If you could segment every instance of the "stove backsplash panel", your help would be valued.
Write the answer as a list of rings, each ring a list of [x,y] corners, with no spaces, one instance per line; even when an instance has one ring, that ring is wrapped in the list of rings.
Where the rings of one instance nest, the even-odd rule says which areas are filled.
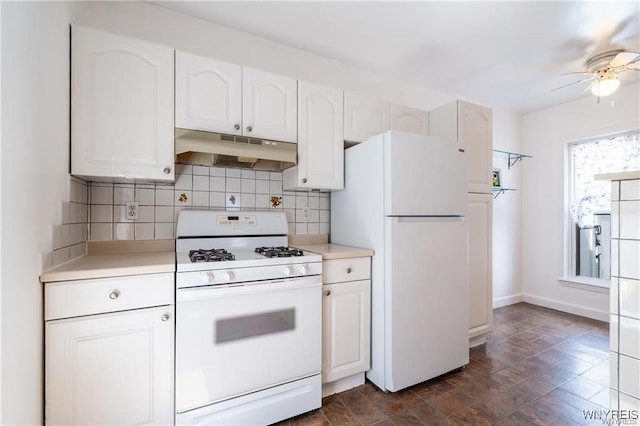
[[[179,211],[187,208],[225,210],[280,210],[286,213],[289,224],[289,234],[328,234],[330,223],[330,193],[282,191],[282,172],[256,171],[239,169],[176,164],[176,180],[174,185],[158,184],[126,184],[89,182],[89,239],[95,241],[107,240],[160,239],[174,238],[177,218]],[[126,202],[138,202],[138,220],[127,220]]]

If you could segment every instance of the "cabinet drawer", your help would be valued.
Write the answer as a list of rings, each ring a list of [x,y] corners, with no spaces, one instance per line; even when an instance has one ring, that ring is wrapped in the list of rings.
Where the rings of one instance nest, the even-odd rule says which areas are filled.
[[[366,280],[370,278],[371,274],[371,257],[359,257],[357,258],[352,258],[328,260],[323,261],[323,283],[327,284],[340,282],[362,280]]]
[[[174,304],[174,275],[170,273],[165,273],[102,279],[73,281],[45,284],[45,320],[64,318],[155,306]]]

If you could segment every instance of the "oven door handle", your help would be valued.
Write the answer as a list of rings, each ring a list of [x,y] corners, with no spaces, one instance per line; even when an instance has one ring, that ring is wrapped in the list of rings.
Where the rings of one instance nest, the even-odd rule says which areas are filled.
[[[231,295],[247,295],[274,292],[288,291],[294,289],[302,289],[316,287],[321,288],[322,284],[322,277],[319,275],[317,276],[261,281],[224,285],[218,285],[183,288],[177,289],[177,301],[189,301],[197,299],[225,297]]]

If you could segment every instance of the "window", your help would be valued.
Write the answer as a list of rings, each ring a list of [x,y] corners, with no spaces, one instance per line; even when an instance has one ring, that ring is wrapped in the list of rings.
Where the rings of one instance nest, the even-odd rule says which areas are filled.
[[[606,138],[569,144],[569,155],[570,183],[569,187],[571,250],[570,276],[607,281],[610,279],[610,235],[611,184],[607,181],[594,180],[596,174],[640,170],[640,131]]]

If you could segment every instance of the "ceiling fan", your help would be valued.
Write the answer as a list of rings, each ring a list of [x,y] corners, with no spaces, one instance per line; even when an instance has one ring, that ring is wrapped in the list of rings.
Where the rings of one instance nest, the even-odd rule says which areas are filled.
[[[581,92],[590,87],[592,93],[599,98],[610,95],[616,91],[620,84],[619,76],[623,73],[631,71],[640,71],[640,53],[627,51],[623,49],[616,49],[597,54],[589,58],[585,63],[586,71],[565,73],[564,75],[582,74],[587,76],[576,81],[556,88],[551,91],[553,91],[580,83],[591,83],[583,88]]]

